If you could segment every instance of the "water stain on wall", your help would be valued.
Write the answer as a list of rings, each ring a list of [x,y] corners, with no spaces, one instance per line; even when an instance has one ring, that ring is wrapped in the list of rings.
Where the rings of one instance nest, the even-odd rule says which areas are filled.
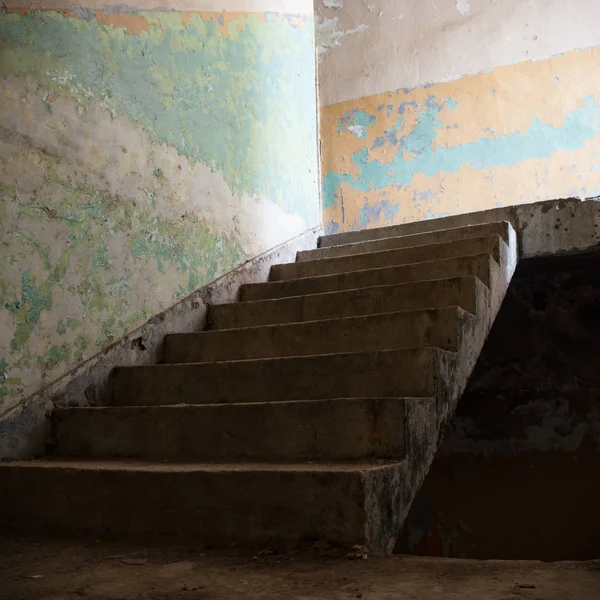
[[[181,298],[252,257],[320,223],[317,180],[312,16],[269,14],[147,12],[124,8],[95,11],[79,8],[66,14],[50,11],[1,13],[0,22],[0,227],[3,250],[0,262],[0,415],[25,398]]]

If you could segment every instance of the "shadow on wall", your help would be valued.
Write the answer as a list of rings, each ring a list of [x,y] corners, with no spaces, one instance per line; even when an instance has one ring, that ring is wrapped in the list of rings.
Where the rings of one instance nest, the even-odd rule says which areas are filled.
[[[491,333],[437,457],[412,508],[395,551],[421,555],[494,559],[583,560],[600,558],[600,481],[597,476],[600,464],[600,357],[597,346],[600,335],[600,256],[596,253],[525,261],[519,267]]]

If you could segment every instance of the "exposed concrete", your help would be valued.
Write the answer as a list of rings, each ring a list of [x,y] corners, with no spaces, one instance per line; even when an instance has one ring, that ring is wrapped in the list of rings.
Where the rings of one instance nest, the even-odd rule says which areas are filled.
[[[377,286],[393,285],[430,280],[437,280],[447,277],[475,276],[488,286],[491,278],[491,272],[496,264],[493,258],[488,254],[477,255],[401,266],[396,266],[337,274],[257,285],[243,285],[240,290],[240,301],[248,301],[281,298],[303,295],[317,294]]]
[[[597,248],[600,243],[600,202],[595,198],[584,200],[572,198],[489,210],[369,230],[341,233],[320,238],[318,246],[323,247],[380,239],[400,235],[409,235],[482,223],[486,223],[497,220],[510,222],[517,234],[520,259],[540,256],[589,251]]]
[[[266,280],[272,264],[294,260],[297,252],[314,246],[321,230],[317,228],[250,261],[219,279],[209,286],[196,292],[166,311],[153,317],[149,322],[30,398],[0,420],[0,458],[24,458],[43,455],[50,430],[49,415],[55,406],[99,406],[108,404],[110,397],[110,374],[116,365],[148,365],[162,361],[164,336],[168,334],[200,331],[204,328],[208,306],[212,304],[229,303],[237,299],[239,287],[244,284]]]
[[[208,321],[210,329],[215,330],[320,320],[336,317],[340,318],[391,312],[398,310],[413,310],[422,306],[424,301],[428,304],[428,308],[440,308],[450,306],[458,306],[474,314],[477,312],[477,297],[484,285],[477,277],[462,277],[385,286],[360,288],[345,291],[298,296],[268,300],[216,305],[210,307]]]
[[[434,348],[420,348],[312,356],[205,363],[160,365],[133,367],[119,367],[114,370],[114,393],[113,404],[120,406],[133,405],[194,404],[279,401],[355,397],[382,397],[399,396],[434,397],[444,383],[443,377],[439,372],[440,364],[450,353]]]
[[[239,329],[206,332],[195,334],[179,334],[167,336],[165,342],[165,363],[191,363],[323,354],[406,348],[428,347],[432,346],[454,351],[458,348],[462,325],[468,317],[458,306],[446,308],[384,313],[365,316]]]
[[[317,401],[184,406],[132,407],[112,407],[57,410],[54,437],[56,445],[55,456],[73,456],[95,458],[126,458],[168,460],[234,461],[241,460],[280,461],[365,459],[369,458],[402,459],[405,451],[405,398],[349,398]]]
[[[520,262],[499,313],[422,488],[417,497],[396,551],[428,555],[487,559],[582,560],[600,557],[600,516],[597,509],[600,482],[594,475],[600,466],[600,372],[597,348],[600,331],[600,256],[597,252],[530,259]]]
[[[466,256],[474,256],[489,252],[498,262],[502,238],[497,235],[486,236],[412,247],[369,252],[362,254],[354,254],[308,261],[273,266],[270,273],[269,280],[276,281],[319,276],[330,274],[377,268],[385,266],[398,266]]]
[[[502,237],[505,243],[509,243],[509,223],[500,221],[437,231],[397,237],[392,237],[363,242],[358,242],[336,246],[324,246],[318,249],[305,251],[298,253],[297,260],[299,262],[374,252],[403,248],[409,248],[467,239],[498,235]]]
[[[468,600],[591,600],[597,597],[600,575],[600,562],[481,561],[401,556],[348,560],[346,550],[315,543],[285,547],[275,546],[241,549],[237,546],[226,550],[214,550],[193,544],[156,545],[110,542],[100,537],[98,544],[87,539],[74,541],[50,540],[41,536],[27,539],[3,536],[0,541],[2,592],[11,600],[42,600],[83,596],[88,600],[165,600],[210,597],[220,600],[297,600],[345,600],[362,597],[371,600],[431,600],[437,598]],[[45,576],[33,580],[31,573]]]
[[[437,449],[441,432],[451,417],[495,317],[517,262],[516,234],[503,224],[506,242],[498,235],[447,242],[350,256],[352,260],[411,257],[414,264],[260,285],[268,296],[273,285],[302,286],[306,281],[369,286],[439,277],[446,266],[470,277],[475,315],[455,306],[423,310],[433,300],[427,295],[418,296],[422,305],[411,312],[392,312],[304,323],[211,332],[172,340],[172,360],[202,360],[207,362],[118,367],[114,371],[112,404],[118,408],[88,410],[57,422],[56,434],[60,452],[74,451],[88,457],[110,451],[177,458],[183,453],[187,460],[225,460],[224,454],[235,456],[235,464],[121,463],[113,455],[99,462],[52,461],[48,463],[0,465],[0,483],[27,496],[27,501],[0,512],[8,526],[38,527],[77,534],[102,528],[112,534],[190,536],[221,545],[234,541],[265,543],[273,538],[278,542],[317,537],[339,544],[366,544],[372,552],[390,552]],[[48,506],[28,493],[31,487],[55,479]],[[234,438],[204,451],[212,436],[200,435],[204,429]],[[238,456],[241,448],[269,458],[258,465]],[[334,462],[352,452],[374,454],[351,464]],[[353,412],[331,425],[349,398],[354,398]],[[411,288],[413,292],[435,293],[440,283]],[[330,265],[347,257],[296,263],[303,268],[317,262]],[[468,256],[430,261],[422,260],[461,251]],[[104,501],[91,505],[87,495],[92,487]],[[376,408],[384,405],[389,411],[382,426]],[[305,463],[310,452],[324,455],[315,463]],[[348,437],[338,444],[334,435],[349,428]],[[94,415],[101,415],[103,426],[93,430]],[[276,450],[281,436],[289,437],[282,452]],[[279,430],[269,440],[257,439],[274,428]],[[121,496],[127,496],[116,509],[106,510]],[[383,455],[391,451],[393,462],[379,462]],[[269,353],[273,358],[249,358]],[[159,417],[165,409],[170,418]],[[234,356],[239,360],[217,361]]]
[[[394,515],[402,480],[403,463],[371,462],[297,464],[274,463],[184,464],[52,460],[29,463],[8,463],[1,465],[3,489],[10,489],[12,494],[0,494],[0,510],[4,530],[89,535],[141,537],[199,540],[208,545],[225,546],[232,544],[263,544],[310,539],[330,539],[344,545],[359,543],[370,546],[374,551],[387,551],[394,532],[395,519],[389,521],[382,532],[380,514]],[[371,510],[376,503],[379,510]]]

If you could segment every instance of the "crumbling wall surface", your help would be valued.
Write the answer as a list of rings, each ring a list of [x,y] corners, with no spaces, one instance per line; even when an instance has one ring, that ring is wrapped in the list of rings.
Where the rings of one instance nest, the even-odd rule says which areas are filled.
[[[600,483],[595,474],[600,466],[600,361],[596,347],[600,332],[600,255],[595,253],[522,262],[475,370],[424,485],[413,506],[398,550],[413,553],[477,558],[570,559],[591,559],[600,557],[600,515],[597,509]]]
[[[105,5],[94,0],[75,5],[54,0],[6,1],[0,13],[0,395],[0,417],[27,398],[182,299],[250,259],[318,226],[321,220],[317,177],[316,104],[312,3],[301,0],[229,0],[183,0],[165,5],[153,0],[134,0],[129,4]]]
[[[597,157],[600,152],[600,82],[596,66],[600,59],[599,4],[593,0],[469,1],[374,0],[367,2],[317,0],[317,37],[319,41],[323,204],[326,232],[333,233],[383,226],[570,196],[589,197],[600,195]]]

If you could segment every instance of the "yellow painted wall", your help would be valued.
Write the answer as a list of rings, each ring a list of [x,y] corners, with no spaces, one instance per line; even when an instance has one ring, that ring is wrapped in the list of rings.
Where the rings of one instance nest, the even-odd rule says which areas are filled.
[[[329,233],[407,222],[561,197],[577,196],[590,197],[600,193],[600,47],[568,53],[551,59],[500,67],[488,72],[414,89],[383,93],[322,107],[321,122],[324,221]]]

